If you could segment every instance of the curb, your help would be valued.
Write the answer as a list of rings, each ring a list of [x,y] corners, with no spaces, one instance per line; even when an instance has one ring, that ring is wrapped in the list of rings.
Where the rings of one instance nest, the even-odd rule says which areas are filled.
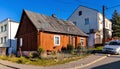
[[[106,58],[108,56],[104,56],[94,61],[87,64],[78,66],[73,68],[68,68],[71,69],[76,69],[86,67],[97,62],[102,60]]]

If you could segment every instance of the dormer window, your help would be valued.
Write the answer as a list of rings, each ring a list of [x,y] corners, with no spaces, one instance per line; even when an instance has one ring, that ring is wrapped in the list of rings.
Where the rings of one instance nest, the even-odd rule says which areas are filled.
[[[80,11],[78,13],[80,17],[82,15],[82,11]]]

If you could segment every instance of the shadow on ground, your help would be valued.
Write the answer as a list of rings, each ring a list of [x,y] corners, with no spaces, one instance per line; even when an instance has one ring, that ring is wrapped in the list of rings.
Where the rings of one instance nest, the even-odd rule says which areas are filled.
[[[0,63],[0,65],[6,66],[6,67],[14,69],[21,69],[19,68],[7,65]]]
[[[120,69],[120,61],[115,61],[117,62],[114,62],[107,64],[99,66],[92,68],[93,69]],[[114,58],[119,58],[120,58],[120,57],[116,56],[116,57],[114,55]],[[112,56],[111,55],[111,57],[112,57]]]

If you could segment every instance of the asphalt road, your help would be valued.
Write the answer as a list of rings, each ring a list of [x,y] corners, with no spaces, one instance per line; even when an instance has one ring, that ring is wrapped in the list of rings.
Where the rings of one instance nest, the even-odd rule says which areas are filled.
[[[91,65],[83,68],[81,69],[120,69],[120,55],[112,55],[102,60]]]
[[[9,66],[7,66],[0,64],[0,69],[15,69],[17,68],[13,68]]]

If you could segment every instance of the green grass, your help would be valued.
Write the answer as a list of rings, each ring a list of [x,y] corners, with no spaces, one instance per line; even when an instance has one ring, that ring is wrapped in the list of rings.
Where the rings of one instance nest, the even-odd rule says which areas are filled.
[[[103,48],[103,46],[99,46],[95,48],[93,49],[95,50],[102,50]]]
[[[86,55],[77,56],[69,57],[61,59],[44,59],[34,58],[34,61],[31,61],[30,58],[20,57],[11,57],[7,56],[9,57],[5,56],[0,56],[0,59],[5,60],[11,61],[16,63],[23,64],[27,64],[41,66],[47,66],[60,64],[64,64],[69,62],[78,60],[85,57],[89,55],[90,54],[86,54]]]

